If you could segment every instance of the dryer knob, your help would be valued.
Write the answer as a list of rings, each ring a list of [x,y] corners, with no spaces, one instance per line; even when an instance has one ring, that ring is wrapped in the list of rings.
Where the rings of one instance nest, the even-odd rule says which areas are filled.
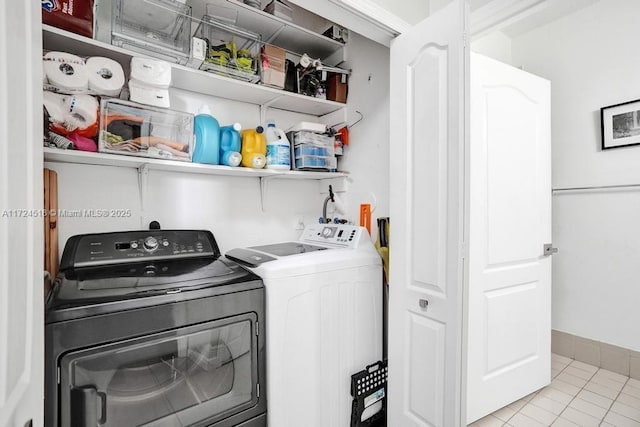
[[[152,251],[157,249],[159,244],[157,239],[151,236],[148,237],[144,239],[144,248],[149,251]]]

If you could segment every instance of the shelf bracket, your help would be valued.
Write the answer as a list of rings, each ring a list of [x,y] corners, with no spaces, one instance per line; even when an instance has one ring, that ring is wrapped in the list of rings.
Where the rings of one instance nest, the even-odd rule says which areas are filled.
[[[264,214],[266,212],[265,207],[266,194],[267,192],[268,187],[267,185],[269,181],[277,177],[277,175],[273,175],[275,176],[261,176],[260,179],[260,196],[261,210]]]
[[[320,194],[328,194],[328,186],[331,185],[334,193],[347,193],[350,179],[346,176],[337,177],[325,178],[318,180]]]
[[[260,124],[264,126],[265,124],[266,126],[266,117],[268,108],[284,96],[285,95],[279,95],[274,98],[260,105]]]
[[[148,180],[149,166],[146,162],[138,167],[138,186],[139,192],[140,214],[140,223],[141,229],[146,229],[147,225],[145,222],[145,207],[148,190]]]

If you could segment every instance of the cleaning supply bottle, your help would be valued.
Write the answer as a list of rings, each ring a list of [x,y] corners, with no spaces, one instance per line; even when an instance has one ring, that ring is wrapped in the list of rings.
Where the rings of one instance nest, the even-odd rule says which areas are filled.
[[[232,125],[221,127],[220,134],[220,160],[221,164],[234,167],[240,165],[242,157],[240,153],[241,147],[241,137],[240,135],[241,127],[240,123],[235,123]]]
[[[267,150],[266,145],[266,140],[262,126],[259,126],[255,129],[247,129],[242,131],[242,147],[241,151],[242,157],[242,165],[246,167],[255,168],[259,169],[264,167],[266,163],[266,154]]]
[[[195,147],[192,158],[192,162],[219,165],[220,135],[220,129],[218,121],[212,116],[207,105],[202,105],[194,119],[194,125]]]
[[[280,129],[275,127],[274,122],[268,123],[265,135],[267,142],[266,169],[289,170],[291,169],[291,161],[290,143],[288,140],[285,133]]]

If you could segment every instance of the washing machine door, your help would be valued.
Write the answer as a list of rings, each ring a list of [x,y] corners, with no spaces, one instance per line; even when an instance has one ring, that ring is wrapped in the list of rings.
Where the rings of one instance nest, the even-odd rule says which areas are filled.
[[[253,313],[235,317],[70,353],[63,357],[60,364],[61,426],[87,425],[114,426],[163,426],[210,425],[253,406],[257,403],[258,360],[255,327],[257,318]]]

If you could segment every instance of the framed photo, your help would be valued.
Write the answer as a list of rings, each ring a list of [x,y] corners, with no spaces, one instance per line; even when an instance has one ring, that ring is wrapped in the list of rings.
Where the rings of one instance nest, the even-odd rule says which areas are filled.
[[[640,145],[640,100],[636,100],[619,104],[601,108],[602,150],[636,145]]]

